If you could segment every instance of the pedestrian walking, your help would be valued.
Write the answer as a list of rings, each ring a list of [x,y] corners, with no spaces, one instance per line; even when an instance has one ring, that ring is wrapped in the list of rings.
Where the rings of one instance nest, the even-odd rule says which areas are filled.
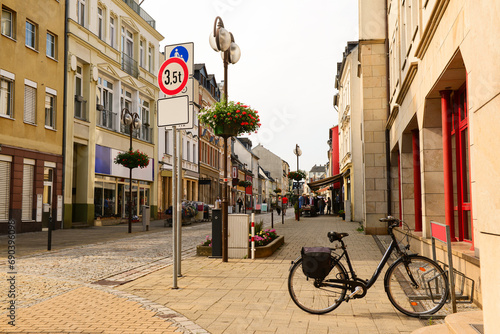
[[[327,215],[331,214],[331,206],[332,202],[330,197],[328,197],[327,202]]]

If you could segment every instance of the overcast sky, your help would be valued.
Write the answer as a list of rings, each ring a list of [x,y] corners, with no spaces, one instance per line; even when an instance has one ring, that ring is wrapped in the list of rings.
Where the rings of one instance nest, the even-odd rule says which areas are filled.
[[[215,75],[217,82],[223,81],[223,64],[220,55],[211,49],[207,38],[212,30],[216,16],[221,16],[226,29],[233,33],[235,40],[243,53],[239,62],[228,67],[228,91],[230,100],[244,102],[260,112],[262,126],[258,134],[249,135],[254,147],[259,143],[289,163],[291,170],[297,170],[297,158],[292,152],[297,143],[303,151],[298,164],[300,169],[309,171],[313,165],[326,164],[330,128],[338,123],[337,111],[333,108],[334,82],[337,62],[342,61],[342,53],[347,43],[358,39],[358,23],[357,1],[323,0],[193,0],[172,1],[167,0],[144,0],[141,7],[156,20],[156,28],[165,38],[160,44],[162,52],[165,45],[189,42],[194,42],[194,63],[205,63],[208,72]]]

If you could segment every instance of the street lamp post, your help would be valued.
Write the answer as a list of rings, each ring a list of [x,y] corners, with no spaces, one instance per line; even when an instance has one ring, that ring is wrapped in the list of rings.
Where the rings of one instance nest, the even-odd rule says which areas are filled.
[[[302,152],[297,143],[296,146],[293,152],[297,157],[297,173],[299,170],[299,156],[301,156]],[[297,191],[301,190],[299,189],[300,185],[300,181],[297,181]]]
[[[234,38],[232,34],[224,28],[223,20],[218,16],[217,16],[214,22],[213,32],[210,33],[209,40],[210,45],[215,51],[220,52],[223,60],[224,68],[224,87],[225,103],[227,108],[228,96],[228,88],[227,69],[229,63],[235,64],[239,60],[241,53],[238,45],[234,42]],[[228,143],[229,135],[223,135],[224,141],[224,158],[223,160],[224,178],[222,206],[222,232],[223,236],[222,241],[222,262],[228,262],[228,204],[227,165]]]
[[[123,108],[121,116],[122,121],[125,126],[129,126],[130,136],[130,145],[129,150],[131,153],[132,149],[132,142],[133,128],[137,129],[141,127],[141,121],[138,114],[134,112],[134,113],[130,112],[127,108]],[[131,233],[132,229],[132,168],[129,168],[129,186],[128,217],[128,233]]]

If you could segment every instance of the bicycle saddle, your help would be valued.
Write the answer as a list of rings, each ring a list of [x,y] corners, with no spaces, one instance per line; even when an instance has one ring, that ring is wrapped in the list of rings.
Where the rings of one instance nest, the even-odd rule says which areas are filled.
[[[348,233],[342,233],[332,232],[328,232],[328,237],[330,241],[331,242],[335,241],[339,241],[343,238],[349,235]]]

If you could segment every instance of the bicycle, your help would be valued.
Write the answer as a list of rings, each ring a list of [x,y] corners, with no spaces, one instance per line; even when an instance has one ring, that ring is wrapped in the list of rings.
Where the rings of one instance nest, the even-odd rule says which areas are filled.
[[[368,290],[374,285],[393,252],[396,251],[397,259],[390,265],[385,274],[384,281],[385,291],[392,305],[401,312],[411,317],[420,317],[433,314],[440,310],[448,300],[449,292],[448,279],[446,274],[437,262],[417,254],[408,254],[409,242],[407,237],[407,245],[401,248],[392,230],[403,222],[390,216],[378,220],[388,223],[388,233],[392,240],[371,278],[365,281],[357,276],[352,266],[343,238],[347,237],[348,233],[327,232],[330,243],[339,242],[334,248],[325,247],[303,248],[301,256],[292,262],[288,279],[288,288],[291,298],[298,307],[307,312],[314,314],[324,314],[332,311],[338,307],[342,302],[365,297]],[[344,256],[349,270],[340,262]],[[334,251],[341,249],[340,255]]]

